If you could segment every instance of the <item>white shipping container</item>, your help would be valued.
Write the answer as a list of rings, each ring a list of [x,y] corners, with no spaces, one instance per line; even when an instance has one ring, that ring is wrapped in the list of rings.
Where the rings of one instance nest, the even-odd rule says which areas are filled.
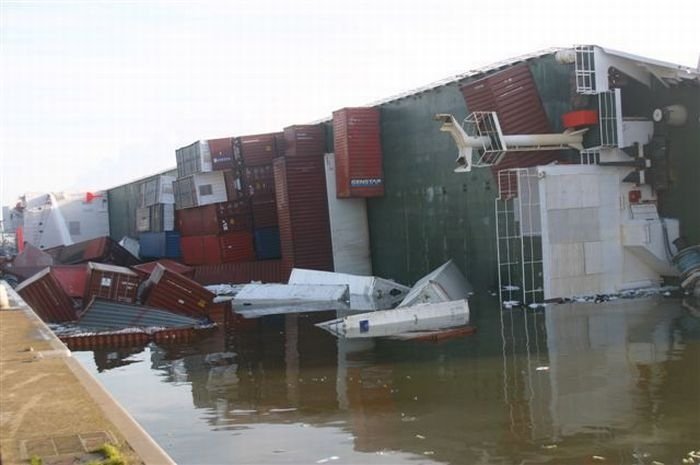
[[[175,198],[173,188],[173,183],[176,177],[162,175],[144,181],[139,184],[139,200],[141,208],[161,204],[175,204]]]
[[[331,153],[325,155],[325,171],[333,256],[334,268],[336,272],[367,276],[372,274],[369,233],[366,204],[366,199],[360,198],[337,199],[336,191],[335,154]]]
[[[194,187],[197,200],[197,206],[201,206],[228,201],[224,175],[223,171],[215,171],[207,173],[200,173],[193,175]]]
[[[179,178],[202,172],[211,172],[213,168],[209,146],[207,141],[198,141],[190,145],[176,150],[176,159]]]

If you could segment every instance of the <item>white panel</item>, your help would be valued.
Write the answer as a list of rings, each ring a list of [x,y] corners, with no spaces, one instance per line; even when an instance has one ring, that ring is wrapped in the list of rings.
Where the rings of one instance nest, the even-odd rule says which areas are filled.
[[[171,231],[175,230],[175,212],[174,214],[175,209],[173,204],[163,204],[163,231]]]
[[[151,227],[151,223],[150,208],[145,206],[144,208],[138,208],[136,211],[136,230],[139,232],[146,232],[150,231]]]
[[[224,175],[222,171],[214,171],[214,172],[194,174],[194,183],[199,206],[223,202],[227,202],[227,193],[226,191]],[[201,195],[200,188],[207,185],[211,185],[211,194]]]
[[[160,176],[159,181],[159,194],[158,203],[169,204],[174,204],[175,200],[173,188],[173,183],[176,178],[172,176]]]
[[[559,278],[580,276],[584,274],[584,248],[582,243],[573,243],[571,244],[551,244],[551,256],[552,258],[550,274],[550,279]]]
[[[585,274],[595,274],[603,272],[602,257],[602,242],[585,242],[584,246]]]
[[[596,207],[600,205],[600,199],[598,185],[598,177],[594,175],[576,174],[570,175],[559,175],[546,178],[547,190],[546,204],[548,209],[558,209]]]
[[[372,271],[370,251],[369,230],[366,207],[366,200],[358,198],[348,199],[337,199],[336,194],[335,154],[325,154],[325,171],[334,267],[334,271],[339,272],[360,275],[371,275]]]
[[[586,242],[597,241],[600,239],[599,212],[598,208],[571,208],[573,209],[555,210],[549,210],[547,222],[549,230],[549,241],[554,244],[559,243]]]

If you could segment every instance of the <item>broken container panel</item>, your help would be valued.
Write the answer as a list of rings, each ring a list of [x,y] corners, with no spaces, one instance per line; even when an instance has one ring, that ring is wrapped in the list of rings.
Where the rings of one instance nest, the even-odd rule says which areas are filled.
[[[422,278],[417,282],[399,305],[399,307],[406,307],[418,304],[444,302],[465,299],[472,293],[472,288],[462,273],[452,260],[449,261]]]

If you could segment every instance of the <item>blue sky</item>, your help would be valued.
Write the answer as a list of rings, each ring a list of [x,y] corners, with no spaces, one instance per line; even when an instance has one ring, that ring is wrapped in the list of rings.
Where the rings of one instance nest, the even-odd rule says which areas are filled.
[[[532,2],[476,2],[445,0],[440,2],[295,0],[291,1],[64,1],[0,0],[0,173],[2,180],[0,201],[10,205],[17,196],[26,191],[93,190],[107,188],[174,165],[174,149],[198,139],[267,132],[325,117],[337,108],[363,104],[479,66],[551,46],[593,43],[689,66],[696,66],[700,47],[697,24],[700,8],[694,0],[679,0],[667,9],[662,2],[591,1],[575,4],[551,0]]]

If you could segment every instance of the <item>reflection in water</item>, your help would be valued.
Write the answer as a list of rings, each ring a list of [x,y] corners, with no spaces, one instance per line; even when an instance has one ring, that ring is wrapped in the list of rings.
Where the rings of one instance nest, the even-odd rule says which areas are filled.
[[[233,328],[192,345],[164,348],[152,346],[137,354],[118,351],[91,354],[76,354],[104,383],[178,463],[416,463],[599,463],[603,456],[608,463],[677,463],[691,450],[700,448],[700,323],[676,300],[629,300],[598,304],[566,304],[539,310],[499,310],[497,302],[473,302],[476,335],[440,343],[375,339],[358,340],[338,339],[313,326],[334,316],[331,312],[273,316],[244,321],[245,328]],[[114,356],[132,364],[119,368]]]

